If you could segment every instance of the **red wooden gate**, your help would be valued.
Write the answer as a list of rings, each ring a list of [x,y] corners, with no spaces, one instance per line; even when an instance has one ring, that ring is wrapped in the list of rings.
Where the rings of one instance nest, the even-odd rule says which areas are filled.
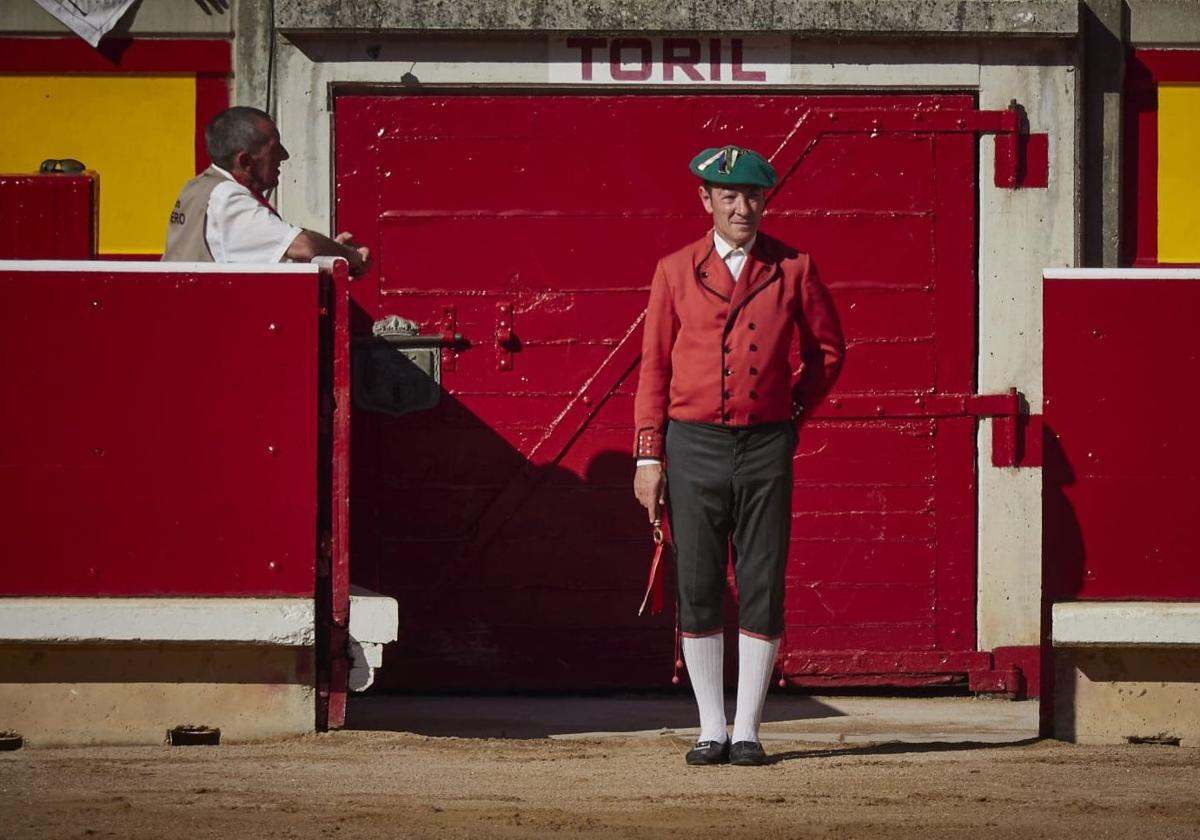
[[[813,254],[836,299],[850,345],[845,373],[833,397],[800,435],[787,605],[786,676],[795,683],[927,683],[955,679],[985,664],[975,650],[975,283],[976,131],[1000,129],[1001,116],[976,113],[967,96],[490,96],[338,95],[335,122],[338,229],[351,230],[376,251],[377,265],[355,290],[357,333],[387,314],[421,321],[423,332],[462,332],[471,347],[446,356],[439,407],[401,417],[356,413],[352,519],[355,581],[400,599],[402,633],[382,674],[385,686],[408,689],[572,689],[663,686],[671,672],[671,621],[635,618],[650,544],[644,516],[632,497],[631,414],[642,312],[655,259],[709,229],[685,164],[699,147],[729,142],[748,144],[772,157],[783,178],[771,198],[764,230]]]

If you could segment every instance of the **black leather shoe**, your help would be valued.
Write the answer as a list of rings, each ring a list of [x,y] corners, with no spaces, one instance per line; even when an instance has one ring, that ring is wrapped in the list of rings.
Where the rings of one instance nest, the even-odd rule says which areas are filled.
[[[768,763],[768,758],[760,742],[742,741],[732,744],[729,751],[729,759],[731,764],[739,766],[760,766]]]
[[[699,741],[686,755],[686,763],[693,766],[702,765],[716,765],[725,763],[729,760],[730,749],[729,740],[720,742],[714,741]]]

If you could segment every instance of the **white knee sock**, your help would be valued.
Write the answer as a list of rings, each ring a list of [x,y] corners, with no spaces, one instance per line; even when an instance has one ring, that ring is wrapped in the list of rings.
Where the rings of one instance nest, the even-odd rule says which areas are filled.
[[[737,702],[732,741],[736,743],[742,741],[758,741],[763,707],[779,645],[779,639],[765,640],[744,634],[739,634],[739,660]]]
[[[727,740],[723,679],[723,663],[724,637],[722,631],[711,635],[700,637],[682,637],[682,648],[700,716],[700,733],[697,741],[714,741],[723,742]]]

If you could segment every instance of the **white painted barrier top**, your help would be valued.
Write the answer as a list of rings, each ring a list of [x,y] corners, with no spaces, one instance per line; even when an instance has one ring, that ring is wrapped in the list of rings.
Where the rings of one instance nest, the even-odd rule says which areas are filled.
[[[1052,640],[1055,647],[1094,646],[1156,646],[1161,647],[1200,646],[1200,602],[1074,602],[1054,604],[1052,608]]]
[[[146,598],[41,597],[0,598],[0,641],[56,643],[152,641],[157,642],[210,642],[302,646],[311,646],[315,639],[315,609],[313,600],[302,598]]]
[[[309,275],[319,273],[321,266],[314,262],[306,263],[223,263],[201,262],[167,262],[150,260],[0,260],[0,271],[18,271],[43,272],[68,271],[78,273],[155,273],[220,274],[237,273],[260,274],[298,274]]]
[[[1048,280],[1200,280],[1200,269],[1194,268],[1131,268],[1109,269],[1085,268],[1048,268],[1043,270],[1043,279]]]

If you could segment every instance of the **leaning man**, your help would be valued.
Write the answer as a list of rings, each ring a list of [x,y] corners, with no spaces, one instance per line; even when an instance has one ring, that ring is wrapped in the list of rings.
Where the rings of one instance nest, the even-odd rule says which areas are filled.
[[[362,274],[369,266],[369,250],[353,243],[350,233],[339,234],[335,239],[285,222],[264,196],[278,185],[280,164],[289,157],[275,124],[268,114],[256,108],[237,106],[215,115],[206,128],[205,139],[212,165],[184,185],[169,220],[164,261],[277,263],[283,261],[307,261],[317,256],[345,257],[353,275]]]
[[[799,427],[832,386],[843,362],[844,342],[833,304],[809,256],[759,231],[767,190],[776,183],[776,172],[762,156],[748,149],[729,146],[704,150],[691,161],[690,171],[702,180],[698,195],[714,227],[699,240],[661,259],[654,274],[646,316],[639,384],[635,402],[636,452],[635,494],[653,521],[665,486],[677,556],[679,620],[684,656],[699,710],[700,738],[686,757],[687,764],[762,765],[768,761],[758,737],[762,709],[784,628],[784,585],[790,535],[793,456]],[[723,686],[724,610],[727,564],[732,557],[738,594],[739,633],[737,706],[732,735],[727,734]],[[798,335],[801,364],[798,373],[792,370],[788,355]]]

